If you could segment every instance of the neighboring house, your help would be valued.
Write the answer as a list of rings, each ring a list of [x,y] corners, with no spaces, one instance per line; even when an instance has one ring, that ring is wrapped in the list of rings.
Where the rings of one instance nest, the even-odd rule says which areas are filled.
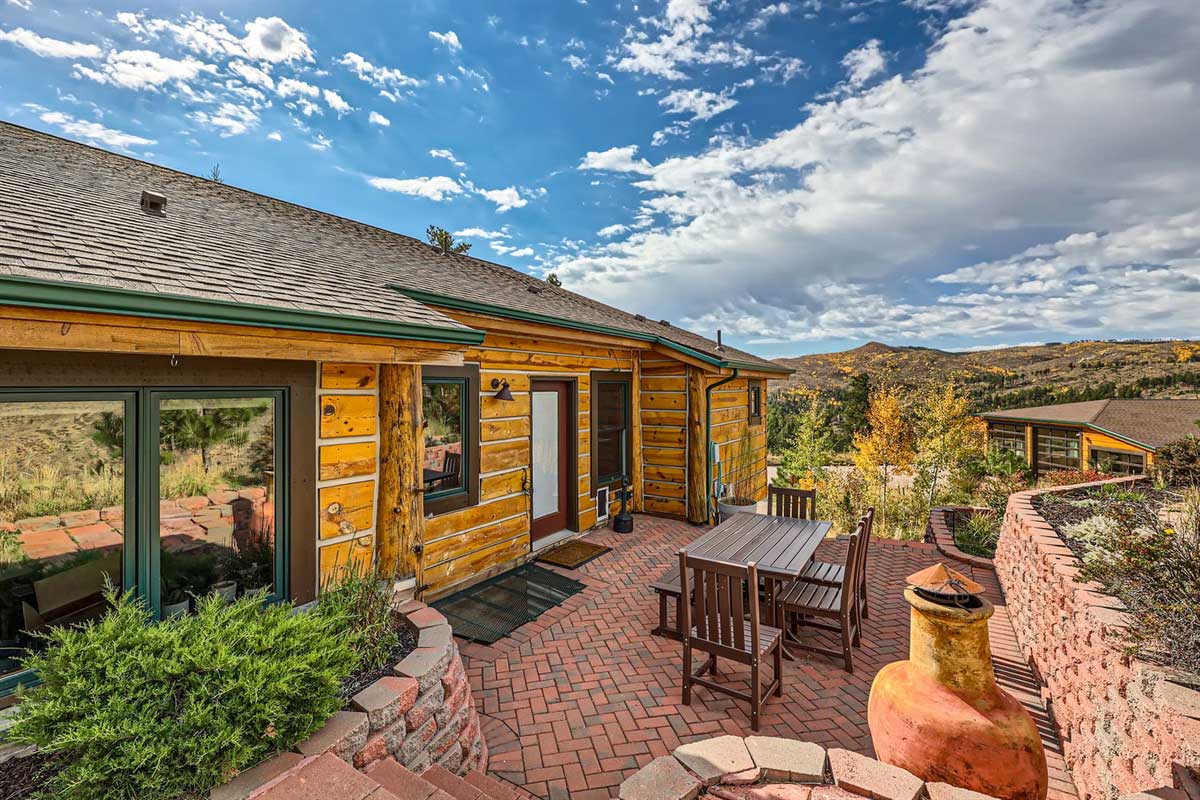
[[[1010,450],[1023,456],[1037,474],[1055,470],[1084,468],[1125,475],[1141,474],[1153,463],[1155,451],[1162,446],[1190,435],[1200,434],[1200,400],[1172,400],[1110,399],[989,412],[981,415],[987,422],[988,440],[992,447]]]
[[[497,264],[438,250],[415,239],[8,124],[0,124],[0,675],[10,686],[31,633],[58,622],[90,618],[104,608],[98,593],[105,573],[147,599],[157,615],[186,612],[189,593],[263,591],[307,602],[339,565],[370,558],[429,597],[528,559],[533,549],[598,524],[598,492],[630,481],[632,510],[708,522],[712,477],[746,437],[753,443],[756,495],[766,488],[765,381],[784,377],[790,370],[668,324],[626,313]]]

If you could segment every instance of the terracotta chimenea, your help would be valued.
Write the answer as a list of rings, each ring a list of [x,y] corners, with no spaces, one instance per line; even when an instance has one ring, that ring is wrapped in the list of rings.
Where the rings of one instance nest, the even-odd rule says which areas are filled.
[[[903,768],[929,782],[942,782],[1007,800],[1045,800],[1048,778],[1044,751],[1034,720],[1018,701],[997,686],[992,666],[987,624],[994,611],[993,605],[980,595],[983,587],[959,573],[938,565],[909,576],[905,597],[911,608],[910,660],[890,663],[876,675],[869,698],[868,720],[876,755],[883,761]]]

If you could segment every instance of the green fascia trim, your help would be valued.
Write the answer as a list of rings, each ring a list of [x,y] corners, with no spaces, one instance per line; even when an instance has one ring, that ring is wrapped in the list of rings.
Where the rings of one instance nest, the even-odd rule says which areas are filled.
[[[1040,418],[1022,418],[1006,416],[994,416],[988,412],[978,415],[989,421],[1022,423],[1034,425],[1055,425],[1055,426],[1088,430],[1106,435],[1151,453],[1155,452],[1157,448],[1131,438],[1127,436],[1090,423]]]
[[[220,300],[151,293],[89,284],[60,282],[0,275],[0,305],[8,305],[204,322],[234,324],[314,332],[369,336],[471,345],[482,343],[485,333],[467,328],[449,328],[293,309],[285,309]]]
[[[419,302],[460,310],[477,312],[505,318],[552,325],[571,329],[635,339],[659,344],[713,366],[724,368],[739,367],[752,370],[776,372],[783,374],[792,374],[793,370],[772,365],[753,364],[746,362],[722,360],[660,336],[641,332],[590,323],[499,306],[401,286],[389,283],[388,287]]]

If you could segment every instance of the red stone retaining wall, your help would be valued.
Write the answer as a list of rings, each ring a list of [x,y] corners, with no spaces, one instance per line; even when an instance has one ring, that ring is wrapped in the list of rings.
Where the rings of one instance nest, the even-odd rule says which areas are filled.
[[[349,708],[335,714],[324,727],[296,747],[296,753],[282,753],[247,772],[212,793],[214,798],[252,798],[312,760],[330,753],[362,771],[381,761],[392,758],[417,775],[437,765],[458,776],[487,769],[487,751],[465,670],[449,624],[438,611],[417,601],[408,601],[397,608],[418,636],[417,648],[394,667],[394,675],[384,677],[353,697]]]
[[[1119,635],[1127,622],[1118,600],[1103,593],[1100,584],[1077,582],[1081,563],[1044,518],[1033,509],[1032,498],[1045,491],[1065,492],[1099,483],[1022,492],[1011,496],[994,562],[1020,646],[1045,684],[1073,779],[1082,796],[1090,798],[1114,798],[1123,794],[1173,785],[1173,764],[1200,767],[1200,693],[1180,681],[1189,680],[1126,654]]]

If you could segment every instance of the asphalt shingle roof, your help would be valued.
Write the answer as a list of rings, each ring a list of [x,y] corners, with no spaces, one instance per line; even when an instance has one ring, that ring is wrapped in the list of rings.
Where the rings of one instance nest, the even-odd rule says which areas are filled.
[[[1012,419],[1065,423],[1083,425],[1110,432],[1155,449],[1189,435],[1200,435],[1200,428],[1196,425],[1200,417],[1200,400],[1178,399],[1109,399],[988,412],[982,415],[987,418],[999,420]]]
[[[663,339],[719,360],[775,372],[786,371],[778,365],[679,328],[634,316],[504,266],[469,256],[445,254],[413,238],[6,123],[0,122],[0,274],[274,308],[327,313],[444,328],[466,328],[446,315],[403,294],[405,288]],[[143,189],[166,196],[166,215],[147,214],[139,207]]]

